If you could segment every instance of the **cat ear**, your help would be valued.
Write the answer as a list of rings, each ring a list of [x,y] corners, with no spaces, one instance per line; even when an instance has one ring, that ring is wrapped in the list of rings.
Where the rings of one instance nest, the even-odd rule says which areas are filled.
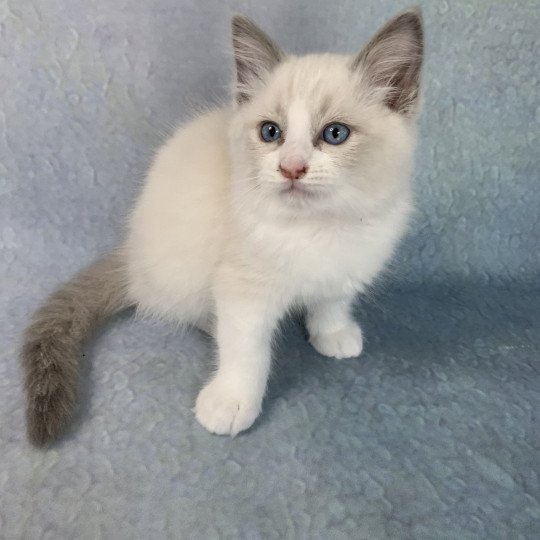
[[[235,15],[232,20],[232,37],[237,76],[236,99],[238,103],[248,101],[254,90],[285,56],[279,47],[253,22],[244,15]]]
[[[419,92],[420,74],[423,57],[423,33],[421,12],[419,8],[414,8],[403,12],[392,19],[380,30],[353,60],[352,66],[354,70],[361,69],[371,87],[380,90],[384,98],[384,103],[393,111],[407,115],[415,114]]]

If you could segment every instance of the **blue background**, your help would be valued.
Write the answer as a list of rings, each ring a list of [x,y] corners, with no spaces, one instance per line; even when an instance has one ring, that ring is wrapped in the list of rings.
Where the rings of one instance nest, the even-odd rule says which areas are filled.
[[[368,340],[362,358],[338,363],[321,357],[305,343],[301,326],[291,319],[276,353],[276,366],[263,416],[247,434],[232,439],[209,436],[195,421],[190,408],[211,367],[212,345],[203,335],[124,316],[105,326],[87,346],[83,406],[73,431],[47,453],[29,448],[24,435],[24,407],[17,356],[21,333],[33,309],[54,287],[122,238],[126,215],[139,189],[153,152],[174,128],[206,105],[226,101],[232,70],[228,21],[234,11],[249,14],[287,50],[298,53],[318,51],[356,52],[380,24],[409,3],[398,1],[307,1],[69,0],[5,0],[0,6],[0,294],[3,343],[0,352],[0,527],[4,538],[370,538],[536,538],[540,535],[539,248],[539,50],[540,4],[536,1],[437,0],[423,3],[427,41],[415,184],[418,209],[411,232],[375,293],[357,307]]]

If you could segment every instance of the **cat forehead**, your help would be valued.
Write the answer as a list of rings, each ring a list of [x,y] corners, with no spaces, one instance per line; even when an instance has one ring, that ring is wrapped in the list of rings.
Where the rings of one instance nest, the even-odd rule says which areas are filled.
[[[267,82],[266,87],[265,97],[271,106],[283,112],[294,102],[303,101],[313,113],[322,113],[354,94],[354,78],[348,64],[349,58],[342,55],[324,54],[326,55],[312,55],[300,57],[291,57],[279,65]]]

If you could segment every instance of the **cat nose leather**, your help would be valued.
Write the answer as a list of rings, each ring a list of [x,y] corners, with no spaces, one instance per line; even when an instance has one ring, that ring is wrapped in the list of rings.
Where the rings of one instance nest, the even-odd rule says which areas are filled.
[[[308,167],[305,161],[301,157],[297,156],[290,156],[281,161],[279,168],[282,175],[286,178],[292,180],[297,180],[303,177],[307,173]]]

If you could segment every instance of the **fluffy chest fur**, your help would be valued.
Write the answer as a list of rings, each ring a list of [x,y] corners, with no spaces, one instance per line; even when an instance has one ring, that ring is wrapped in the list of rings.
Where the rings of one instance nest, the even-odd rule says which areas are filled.
[[[324,295],[331,296],[349,295],[361,291],[372,281],[391,254],[396,243],[403,232],[410,208],[405,200],[381,216],[364,221],[360,217],[352,222],[334,217],[299,223],[293,221],[276,223],[259,223],[244,236],[242,264],[254,268],[261,278],[272,282],[274,288],[302,301],[309,301],[312,297]]]

